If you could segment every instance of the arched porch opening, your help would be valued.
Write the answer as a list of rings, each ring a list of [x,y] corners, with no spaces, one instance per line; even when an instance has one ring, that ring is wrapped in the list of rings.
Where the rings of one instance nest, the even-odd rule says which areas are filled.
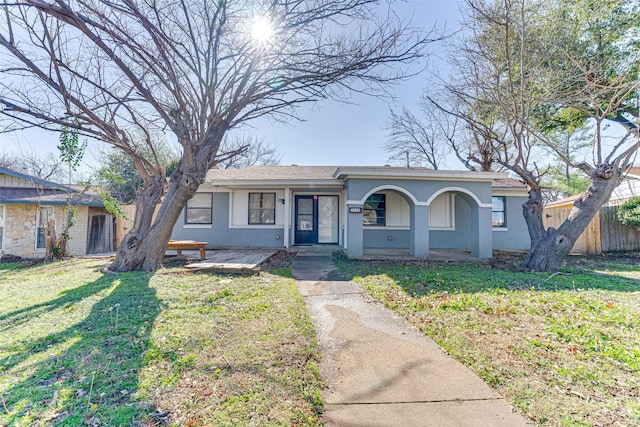
[[[468,249],[474,257],[486,258],[492,256],[491,204],[482,201],[478,195],[465,187],[447,187],[432,189],[415,186],[418,193],[414,193],[403,187],[392,185],[382,185],[367,191],[361,199],[349,200],[348,205],[348,239],[347,254],[351,256],[360,256],[367,252],[377,251],[381,254],[401,251],[415,257],[428,257],[430,249]],[[421,193],[421,198],[415,197]]]
[[[428,207],[424,202],[420,202],[410,190],[401,186],[389,184],[375,187],[366,192],[362,198],[351,202],[356,210],[361,209],[362,213],[359,217],[350,214],[348,227],[349,241],[347,249],[347,253],[352,256],[361,256],[365,250],[370,253],[374,251],[382,251],[403,250],[416,257],[424,257],[428,255]]]
[[[427,201],[431,210],[431,216],[429,236],[430,249],[444,249],[467,250],[475,257],[484,258],[491,258],[492,251],[491,203],[482,203],[480,198],[473,192],[462,187],[446,187],[435,192]],[[445,220],[438,218],[439,222],[434,222],[434,217],[438,217],[438,212],[442,212],[441,203],[448,198],[451,198],[450,204],[451,214]]]

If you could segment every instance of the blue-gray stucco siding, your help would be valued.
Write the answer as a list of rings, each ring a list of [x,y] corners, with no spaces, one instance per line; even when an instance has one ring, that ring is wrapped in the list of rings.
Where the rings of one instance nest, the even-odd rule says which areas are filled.
[[[172,239],[208,241],[207,248],[240,247],[265,247],[282,248],[285,244],[283,227],[264,227],[230,228],[230,193],[224,192],[213,193],[212,227],[185,228],[185,215],[184,210],[173,228]],[[491,187],[487,182],[424,181],[361,179],[348,180],[348,193],[346,199],[351,201],[360,200],[374,188],[392,185],[404,188],[412,193],[418,201],[426,201],[434,193],[445,187],[454,187],[463,188],[474,193],[482,203],[491,203]],[[455,199],[454,217],[455,230],[430,230],[428,236],[429,247],[435,249],[471,249],[473,228],[472,209],[468,202],[470,196],[458,193]],[[527,227],[522,214],[522,204],[528,199],[524,196],[507,196],[506,201],[507,231],[491,231],[492,249],[528,249],[530,244]],[[360,226],[362,231],[360,237],[364,248],[410,248],[412,236],[408,229],[381,228],[368,228]],[[341,205],[346,201],[340,198]],[[347,214],[349,220],[353,214]]]
[[[185,214],[184,210],[174,226],[171,238],[177,240],[185,240],[208,241],[207,248],[238,247],[258,247],[262,248],[273,247],[284,247],[284,228],[268,228],[262,229],[257,227],[247,228],[229,228],[229,213],[230,193],[222,192],[213,194],[212,211],[212,228],[184,228],[185,220]]]
[[[529,199],[525,196],[508,196],[506,199],[506,213],[507,217],[506,226],[507,231],[493,231],[493,248],[507,250],[526,250],[530,248],[530,238],[527,225],[523,213],[523,204]]]
[[[522,204],[527,201],[527,197],[521,197],[507,196],[506,203],[507,226],[505,230],[493,231],[493,249],[527,250],[531,244],[526,223],[522,214]],[[469,237],[471,232],[471,210],[469,204],[460,197],[455,197],[455,209],[454,213],[455,225],[455,230],[430,230],[429,237],[430,248],[437,249],[470,249]],[[364,248],[409,248],[409,230],[387,229],[382,228],[368,229],[364,227],[363,232]]]

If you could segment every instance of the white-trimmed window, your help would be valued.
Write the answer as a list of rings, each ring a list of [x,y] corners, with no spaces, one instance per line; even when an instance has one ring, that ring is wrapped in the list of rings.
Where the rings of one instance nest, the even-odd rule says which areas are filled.
[[[212,193],[196,193],[189,201],[188,199],[185,209],[185,224],[212,224]]]
[[[4,249],[4,239],[5,219],[5,206],[1,204],[0,205],[0,250]]]
[[[50,219],[54,219],[54,207],[50,206],[41,206],[37,212],[36,244],[36,249],[42,249],[46,248],[45,230],[47,226]]]
[[[507,227],[506,218],[506,196],[492,196],[492,226],[495,228],[503,228]]]
[[[257,225],[265,224],[270,225],[275,224],[276,193],[249,193],[248,224]]]

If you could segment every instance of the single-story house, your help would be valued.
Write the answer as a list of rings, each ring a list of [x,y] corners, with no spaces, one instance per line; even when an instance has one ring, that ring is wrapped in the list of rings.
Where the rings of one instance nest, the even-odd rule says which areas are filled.
[[[76,211],[75,225],[69,229],[68,251],[72,256],[113,251],[113,217],[104,210],[102,199],[98,195],[82,193],[78,189],[41,179],[6,168],[0,168],[0,253],[15,255],[27,258],[37,258],[45,255],[45,242],[44,229],[49,219],[56,219],[56,232],[59,238],[66,220],[67,200],[70,196]]]
[[[212,169],[194,196],[186,205],[172,232],[172,239],[206,241],[208,248],[241,247],[282,248],[301,245],[336,245],[343,248],[348,256],[362,256],[367,249],[405,249],[414,257],[428,257],[430,249],[454,249],[469,250],[474,257],[490,258],[494,249],[528,249],[530,244],[527,228],[522,213],[522,205],[527,199],[527,189],[522,183],[508,178],[505,173],[431,170],[427,168],[298,166],[288,166],[254,166],[235,170]]]

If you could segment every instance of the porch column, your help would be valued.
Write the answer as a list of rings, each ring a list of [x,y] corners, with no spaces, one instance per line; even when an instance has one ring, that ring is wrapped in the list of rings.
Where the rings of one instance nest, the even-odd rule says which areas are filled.
[[[415,257],[429,257],[429,206],[417,206],[412,203],[410,211],[410,254]]]
[[[472,207],[471,224],[471,255],[480,258],[492,258],[493,245],[492,240],[493,233],[492,228],[492,212],[491,207]]]
[[[347,225],[347,231],[346,236],[347,242],[345,242],[347,248],[346,252],[347,256],[356,257],[363,255],[363,218],[362,205],[347,205],[347,217],[346,221]]]
[[[290,195],[290,189],[285,187],[284,192],[284,229],[283,233],[284,247],[289,249],[290,245],[291,214]]]

